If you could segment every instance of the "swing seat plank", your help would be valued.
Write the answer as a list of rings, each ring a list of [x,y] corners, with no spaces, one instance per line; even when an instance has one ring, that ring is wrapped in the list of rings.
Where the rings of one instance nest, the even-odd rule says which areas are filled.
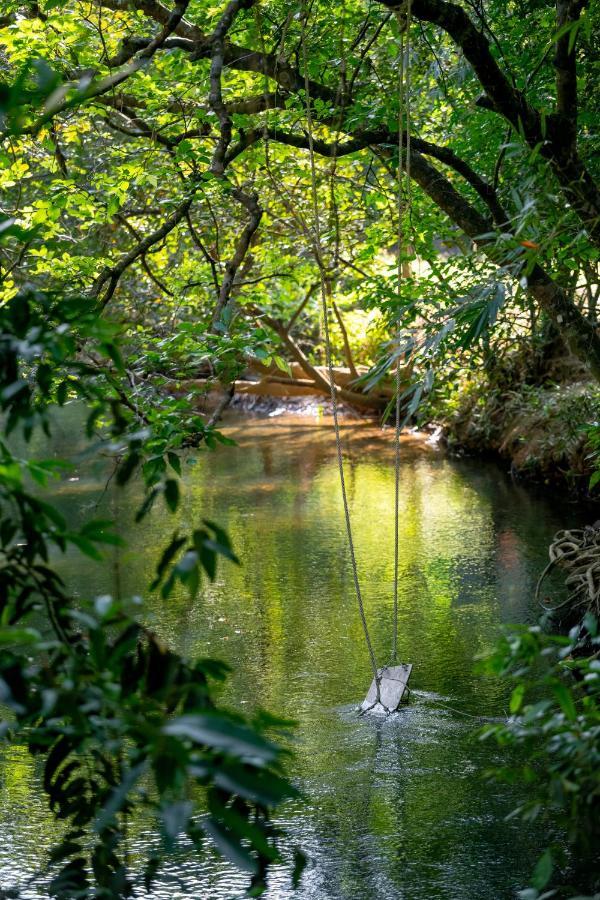
[[[398,709],[405,695],[407,700],[409,692],[408,683],[412,670],[412,664],[405,664],[397,666],[388,666],[378,669],[379,683],[379,703],[377,699],[377,685],[374,677],[366,697],[360,708],[362,712],[377,715],[386,715]]]

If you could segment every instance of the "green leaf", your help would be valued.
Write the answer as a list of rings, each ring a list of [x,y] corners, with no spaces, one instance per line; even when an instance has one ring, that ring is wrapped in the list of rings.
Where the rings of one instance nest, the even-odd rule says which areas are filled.
[[[108,545],[125,546],[125,541],[118,535],[106,529],[114,528],[114,523],[110,520],[91,520],[83,524],[80,530],[80,535],[89,540]]]
[[[198,529],[193,532],[193,540],[196,552],[199,559],[210,580],[213,582],[216,574],[216,552],[208,547],[208,533],[202,529]]]
[[[236,867],[244,871],[254,874],[258,872],[258,865],[256,860],[240,843],[231,833],[227,831],[217,822],[213,819],[208,819],[202,822],[202,826],[207,834],[213,841],[220,853],[230,860]]]
[[[553,868],[553,857],[550,848],[546,850],[539,859],[535,867],[532,878],[532,886],[538,890],[542,890],[549,882],[552,876]]]
[[[163,552],[156,569],[156,577],[149,588],[154,591],[158,586],[166,570],[181,548],[187,543],[187,538],[179,537],[176,532],[171,541]]]
[[[557,682],[552,685],[553,692],[564,714],[571,720],[575,720],[577,716],[576,708],[571,691],[563,683]]]
[[[96,817],[94,827],[97,832],[103,831],[113,820],[116,814],[122,810],[129,795],[148,766],[145,760],[125,772],[119,785],[113,789],[107,801]]]
[[[161,809],[161,814],[166,836],[171,844],[176,840],[179,835],[185,831],[189,820],[193,810],[193,804],[189,801],[174,802],[176,803],[171,802],[164,805]]]
[[[525,684],[521,683],[512,691],[509,708],[511,714],[515,714],[518,713],[521,707],[525,693]]]
[[[33,628],[24,628],[12,627],[10,628],[0,628],[0,645],[31,645],[40,641],[42,636],[38,630]]]
[[[292,886],[296,890],[299,886],[302,874],[307,865],[307,858],[305,854],[296,849],[294,852],[294,867],[292,873]]]
[[[62,531],[66,529],[66,521],[62,514],[52,505],[43,501],[36,497],[36,504],[48,519]]]
[[[239,765],[232,765],[222,766],[213,774],[214,781],[216,785],[226,791],[237,794],[251,802],[266,807],[274,807],[285,799],[293,798],[299,796],[298,791],[294,788],[284,779],[271,773],[265,773],[258,771],[253,772]]]
[[[102,555],[93,542],[78,534],[69,534],[68,537],[69,541],[79,549],[83,554],[96,561],[100,561],[103,559]]]
[[[129,481],[140,462],[140,456],[137,451],[133,451],[126,456],[120,465],[117,471],[116,480],[118,485],[122,486]]]
[[[44,772],[44,789],[46,793],[50,793],[52,782],[57,771],[72,750],[74,745],[73,739],[63,734],[53,745],[47,757]]]
[[[238,724],[218,714],[205,714],[203,715],[186,715],[178,717],[163,728],[164,733],[173,736],[190,740],[195,743],[216,749],[223,750],[238,756],[250,756],[259,758],[265,761],[273,761],[279,756],[279,749],[269,741],[256,734],[253,730],[244,725]]]
[[[151,889],[162,862],[160,854],[152,851],[145,866],[143,874],[143,882],[146,892],[149,893]]]
[[[240,561],[233,551],[230,539],[226,531],[219,526],[212,520],[204,519],[204,524],[215,534],[215,541],[210,541],[210,545],[214,550],[227,558],[239,566]]]
[[[167,479],[164,486],[165,500],[170,511],[174,513],[177,509],[179,504],[179,483],[174,479]]]
[[[54,848],[49,855],[49,862],[59,862],[70,857],[77,856],[83,852],[81,844],[75,842],[67,838]]]
[[[169,464],[174,471],[181,477],[181,462],[178,455],[176,453],[169,451],[167,454]]]
[[[119,347],[113,342],[101,342],[99,345],[99,349],[107,355],[113,362],[118,372],[124,372],[124,364]]]
[[[173,572],[188,589],[193,598],[196,594],[199,586],[200,576],[199,558],[197,552],[193,550],[188,550],[174,568]]]
[[[13,461],[0,464],[0,481],[14,488],[19,488],[22,483],[22,474],[20,466],[15,462],[11,462]]]
[[[150,512],[159,493],[159,489],[155,487],[148,493],[136,513],[135,518],[136,523],[138,523],[144,519],[146,515]]]
[[[247,816],[242,815],[233,808],[224,806],[217,798],[211,795],[210,802],[210,809],[213,819],[226,828],[229,833],[234,834],[239,840],[247,840],[256,851],[263,857],[272,861],[280,859],[280,855],[274,846],[269,843],[268,833],[262,823],[249,821]]]
[[[81,897],[87,894],[88,880],[86,870],[86,861],[85,857],[76,857],[69,862],[50,883],[49,887],[51,895],[57,897]]]

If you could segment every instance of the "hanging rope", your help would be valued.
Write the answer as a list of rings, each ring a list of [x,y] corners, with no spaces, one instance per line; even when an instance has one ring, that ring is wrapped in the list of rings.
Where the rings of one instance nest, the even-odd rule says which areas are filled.
[[[325,343],[326,361],[331,397],[334,425],[338,466],[347,536],[355,589],[361,622],[377,689],[377,701],[379,702],[379,686],[380,678],[376,659],[366,617],[357,564],[345,479],[336,385],[334,379],[328,311],[328,286],[321,239],[313,133],[313,123],[308,72],[305,34],[307,13],[305,1],[302,3],[303,17],[301,36],[301,42],[305,83],[305,95],[311,178],[311,191],[314,221],[315,253],[320,275],[320,284]]]
[[[407,4],[406,22],[402,22],[400,14],[397,13],[400,30],[400,48],[398,98],[398,133],[397,204],[398,225],[397,240],[397,301],[400,308],[403,271],[404,219],[406,211],[410,215],[411,205],[410,182],[410,46],[411,0]],[[399,554],[400,452],[401,414],[401,363],[399,354],[396,361],[395,386],[396,391],[395,414],[395,496],[394,519],[394,583],[393,606],[393,631],[391,663],[395,664],[397,660],[398,632]],[[403,194],[403,154],[404,120],[406,116],[406,209]],[[398,312],[397,323],[397,336],[399,342],[401,319],[400,312]]]
[[[314,224],[314,247],[317,264],[319,268],[326,362],[331,396],[339,475],[347,536],[355,589],[362,626],[377,690],[377,703],[380,702],[380,676],[367,622],[357,565],[345,478],[337,393],[334,377],[329,320],[329,300],[330,284],[325,264],[321,235],[314,147],[314,132],[306,49],[306,5],[303,1],[301,41],[305,86],[305,96],[311,179],[311,190]],[[410,157],[410,46],[411,0],[408,0],[405,19],[397,12],[400,34],[398,137],[397,204],[398,215],[397,280],[397,299],[400,306],[403,274],[404,218],[411,215]],[[401,363],[398,355],[396,370],[395,442],[394,569],[392,664],[397,662],[398,630],[400,457],[401,409]],[[406,204],[403,193],[403,172],[406,178]],[[405,127],[406,131],[406,161],[403,166]],[[398,338],[400,338],[400,312],[397,319]]]

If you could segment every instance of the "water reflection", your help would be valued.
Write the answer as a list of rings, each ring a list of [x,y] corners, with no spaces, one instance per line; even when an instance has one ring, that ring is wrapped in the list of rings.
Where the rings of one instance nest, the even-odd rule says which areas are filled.
[[[356,718],[353,707],[367,691],[369,668],[352,586],[331,431],[326,423],[280,417],[275,420],[231,419],[227,429],[239,446],[202,454],[186,471],[187,494],[179,525],[184,529],[206,516],[228,529],[243,566],[222,565],[217,580],[193,603],[181,592],[166,604],[153,597],[148,604],[148,620],[169,642],[193,656],[211,654],[227,659],[235,669],[224,698],[233,706],[261,706],[299,721],[294,771],[309,800],[284,811],[290,845],[298,843],[313,859],[295,895],[285,866],[272,873],[268,900],[412,900],[513,897],[535,858],[538,837],[502,820],[513,800],[504,789],[482,786],[481,772],[498,761],[494,749],[473,739],[480,717],[504,715],[508,687],[475,675],[473,657],[492,643],[502,622],[533,619],[532,590],[553,531],[585,514],[515,485],[494,465],[447,459],[414,436],[403,439],[399,654],[414,663],[412,703],[385,722]],[[391,645],[393,554],[393,450],[390,434],[358,421],[344,426],[347,477],[361,581],[378,658],[386,661]],[[130,525],[137,489],[119,495],[105,494],[97,514],[114,516],[130,541],[126,551],[115,550],[104,566],[96,566],[73,554],[60,562],[62,574],[80,592],[140,592],[175,524],[160,508],[141,529]],[[39,864],[52,827],[37,789],[39,772],[24,752],[15,747],[0,766],[0,886],[9,885]],[[154,898],[241,896],[246,881],[225,863],[209,856],[200,862],[183,848],[164,870]],[[75,522],[100,500],[106,471],[90,471],[85,459],[56,492],[67,518]],[[66,420],[54,446],[58,456],[73,444],[70,424]],[[142,848],[156,839],[141,823],[135,841]]]

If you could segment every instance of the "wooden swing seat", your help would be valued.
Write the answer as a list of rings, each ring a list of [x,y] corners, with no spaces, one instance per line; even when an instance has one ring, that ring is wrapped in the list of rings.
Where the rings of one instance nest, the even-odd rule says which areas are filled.
[[[367,695],[360,708],[361,712],[376,715],[386,715],[397,710],[403,700],[407,700],[410,693],[408,683],[412,669],[412,664],[404,664],[397,666],[388,666],[378,669],[379,683],[379,702],[377,698],[377,687],[375,677],[373,679]]]

